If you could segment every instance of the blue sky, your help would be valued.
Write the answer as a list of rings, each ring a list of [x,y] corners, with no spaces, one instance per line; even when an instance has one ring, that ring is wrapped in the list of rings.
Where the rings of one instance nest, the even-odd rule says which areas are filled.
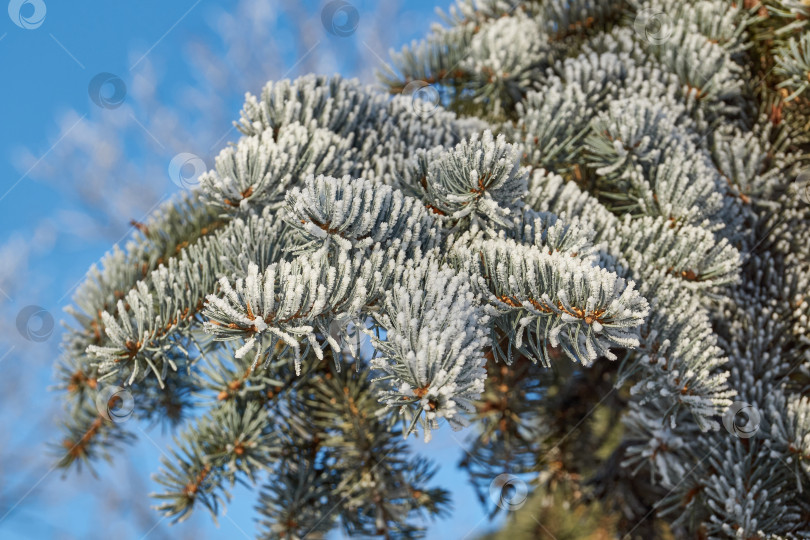
[[[207,538],[254,536],[254,496],[240,489],[217,529],[202,511],[186,523],[171,528],[150,510],[143,494],[157,489],[149,478],[171,437],[142,425],[141,441],[112,465],[98,464],[97,475],[53,472],[54,459],[44,444],[58,439],[59,406],[55,395],[44,389],[53,382],[52,367],[59,354],[60,330],[57,326],[45,341],[26,340],[17,329],[17,315],[28,305],[42,306],[57,321],[67,317],[61,312],[90,265],[131,232],[129,221],[142,219],[155,205],[180,189],[169,177],[168,166],[173,156],[184,151],[198,155],[209,167],[216,152],[237,135],[230,122],[237,117],[245,91],[258,92],[264,81],[314,72],[358,77],[369,83],[389,51],[425,34],[436,18],[434,7],[447,8],[450,0],[394,2],[352,1],[360,16],[356,32],[346,38],[328,34],[320,20],[322,2],[285,0],[198,0],[119,2],[99,1],[11,0],[11,10],[37,28],[23,29],[0,9],[0,62],[3,74],[0,104],[0,363],[2,369],[0,427],[7,436],[0,457],[0,538],[96,538],[115,533],[118,538],[196,537]],[[452,489],[456,510],[452,518],[432,526],[429,538],[473,537],[486,529],[483,513],[463,475],[455,471],[463,435],[443,429],[429,446],[417,441],[414,446],[444,464],[436,481]],[[113,74],[127,89],[102,107],[92,101],[88,85],[100,73]]]

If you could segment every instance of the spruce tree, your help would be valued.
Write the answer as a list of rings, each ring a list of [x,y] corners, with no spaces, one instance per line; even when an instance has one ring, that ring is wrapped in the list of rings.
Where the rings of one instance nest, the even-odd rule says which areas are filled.
[[[124,419],[168,422],[177,432],[176,445],[158,473],[158,511],[179,522],[201,507],[219,515],[237,481],[260,491],[258,522],[267,538],[318,538],[337,526],[350,534],[408,538],[424,535],[423,519],[451,511],[450,491],[432,481],[435,465],[410,454],[404,438],[417,433],[428,442],[435,429],[464,429],[471,442],[462,463],[488,511],[514,511],[504,537],[566,537],[801,538],[810,536],[810,336],[807,332],[810,255],[810,5],[804,0],[712,0],[675,2],[624,0],[459,0],[425,39],[394,53],[392,67],[380,74],[387,92],[338,77],[314,76],[268,83],[259,96],[248,95],[238,123],[241,139],[223,149],[196,189],[184,192],[154,212],[124,248],[111,251],[78,290],[58,372],[67,410],[59,463],[66,467],[117,455],[134,436]]]

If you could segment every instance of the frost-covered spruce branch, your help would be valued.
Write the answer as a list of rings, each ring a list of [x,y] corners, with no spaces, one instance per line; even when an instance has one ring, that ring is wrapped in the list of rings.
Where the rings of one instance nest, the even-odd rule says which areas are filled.
[[[428,485],[433,469],[409,455],[401,440],[420,424],[426,438],[445,421],[457,428],[472,423],[476,434],[466,465],[479,487],[504,471],[537,473],[541,508],[565,493],[586,493],[615,515],[616,532],[650,536],[665,522],[677,535],[790,537],[806,534],[809,441],[807,332],[808,206],[791,182],[804,174],[806,134],[801,134],[802,48],[771,59],[782,79],[765,84],[752,50],[762,51],[762,32],[773,28],[757,7],[716,0],[686,3],[638,2],[462,0],[431,35],[394,56],[398,72],[385,73],[394,98],[339,78],[313,77],[268,84],[260,96],[248,96],[238,126],[243,136],[221,153],[196,192],[179,196],[142,223],[124,250],[113,250],[80,288],[58,375],[69,402],[62,465],[113,454],[131,437],[113,410],[131,404],[135,418],[183,424],[176,450],[159,474],[161,511],[179,521],[201,506],[218,515],[236,481],[261,486],[260,514],[267,537],[317,536],[339,525],[350,534],[418,537],[418,515],[440,516],[447,508],[448,493]],[[428,110],[406,91],[413,82],[437,86],[449,109]],[[782,1],[767,7],[774,17],[804,9]],[[803,44],[804,23],[796,22],[781,33]],[[760,420],[751,438],[739,428],[756,413]]]
[[[115,311],[101,310],[99,319],[83,318],[95,337],[86,347],[85,365],[96,385],[121,384],[138,399],[138,389],[153,379],[168,392],[168,381],[190,378],[191,388],[211,388],[209,377],[220,381],[212,415],[195,422],[161,481],[171,487],[186,479],[185,488],[168,493],[164,511],[184,518],[197,498],[214,513],[227,497],[220,483],[241,473],[253,478],[255,464],[264,459],[248,453],[237,441],[225,442],[231,431],[207,427],[229,418],[258,430],[251,403],[289,408],[299,395],[241,391],[268,369],[270,387],[288,385],[271,370],[292,363],[297,376],[305,359],[318,364],[328,346],[336,368],[340,369],[345,332],[331,328],[336,320],[350,320],[373,337],[379,356],[369,367],[379,369],[386,389],[377,396],[394,411],[407,413],[406,434],[420,419],[427,435],[441,417],[461,426],[483,388],[485,355],[492,331],[484,297],[471,288],[465,273],[446,259],[447,247],[514,224],[510,216],[520,210],[527,183],[513,146],[485,132],[443,152],[415,149],[410,159],[402,159],[402,180],[419,163],[427,164],[426,174],[407,189],[423,198],[409,196],[378,178],[313,176],[313,168],[286,193],[283,202],[264,188],[273,169],[289,179],[288,162],[273,160],[263,148],[284,140],[281,129],[271,138],[266,129],[249,141],[225,150],[202,186],[218,186],[218,191],[204,189],[204,200],[226,212],[218,214],[218,224],[147,273],[143,262],[138,274],[115,274],[112,265],[93,284],[101,289],[105,278],[131,288],[125,296],[113,289]],[[568,314],[601,307],[589,303],[612,302],[633,317],[624,327],[631,335],[646,314],[646,303],[630,288],[612,286],[594,293],[596,299],[567,298],[564,291],[550,291],[559,301],[552,325],[565,326]],[[567,272],[589,272],[596,259],[550,259],[555,287],[578,287],[561,281]],[[550,336],[529,334],[524,339],[536,350],[543,349]],[[384,428],[392,418],[382,408],[372,416]],[[216,445],[201,444],[201,432],[218,433]],[[230,354],[234,363],[250,362],[235,372],[222,360]],[[228,375],[198,367],[200,361],[228,370]],[[307,136],[296,123],[289,128],[292,138]],[[88,385],[67,390],[93,397]],[[594,351],[590,337],[575,342]],[[521,276],[517,281],[530,288],[532,276]],[[275,455],[269,446],[259,452],[269,460]],[[89,332],[76,332],[71,340],[87,339]],[[243,200],[237,205],[229,204],[237,190]],[[617,345],[632,346],[637,342],[629,337]],[[130,256],[138,255],[137,243],[130,245]],[[422,318],[433,326],[417,329]],[[514,338],[522,329],[505,331]],[[141,231],[158,226],[150,221]],[[223,188],[231,180],[237,188]],[[132,264],[119,255],[120,264]],[[263,440],[257,432],[250,440]],[[354,362],[366,363],[360,354]]]
[[[648,2],[611,3],[625,23],[604,16],[607,10],[588,2],[572,2],[563,8],[572,18],[552,17],[557,29],[571,30],[541,41],[551,46],[531,54],[532,36],[548,30],[548,2],[458,2],[450,17],[424,41],[403,50],[397,57],[399,73],[385,75],[394,92],[412,78],[442,85],[456,111],[471,112],[470,99],[491,105],[478,114],[502,122],[501,129],[523,145],[523,162],[532,167],[527,200],[534,210],[575,217],[591,229],[601,265],[635,281],[651,305],[651,314],[641,331],[641,347],[623,357],[618,381],[633,382],[625,439],[597,477],[601,482],[616,481],[628,491],[596,489],[613,500],[624,517],[624,530],[644,535],[655,529],[651,515],[674,519],[679,534],[730,536],[807,534],[806,506],[801,499],[808,476],[785,477],[806,455],[803,430],[764,437],[771,452],[741,445],[736,431],[700,432],[719,427],[720,419],[739,411],[738,400],[764,412],[763,399],[745,389],[757,371],[739,347],[755,338],[753,334],[727,335],[724,327],[762,328],[768,314],[734,322],[732,305],[750,305],[751,282],[760,283],[762,299],[792,306],[779,320],[806,320],[807,305],[794,299],[804,284],[798,276],[807,265],[806,247],[799,244],[809,228],[803,220],[810,200],[801,195],[806,181],[807,107],[801,106],[807,73],[801,46],[807,39],[805,9],[797,2],[735,3],[713,1],[678,3]],[[807,349],[803,328],[789,331],[772,328],[766,332],[768,342],[779,337],[782,343],[767,355],[777,375],[757,384],[758,392],[793,395],[806,387]],[[488,464],[534,449],[537,455],[554,435],[541,429],[533,446],[515,438],[496,455],[481,453]],[[475,40],[501,43],[505,48],[495,69],[488,67]],[[778,419],[801,417],[780,398],[769,398],[769,414]],[[523,53],[522,69],[552,64],[534,71],[526,85],[516,81],[525,71],[506,69],[510,56]],[[480,60],[479,71],[446,69],[447,64],[465,55]],[[642,485],[612,464],[623,461],[633,471],[647,470],[648,486]],[[704,465],[719,445],[737,445],[733,456]],[[537,28],[519,33],[496,30],[525,22],[527,13]],[[780,494],[779,503],[756,506],[766,492]],[[502,89],[507,78],[520,88],[509,97]],[[510,410],[493,399],[479,409]],[[750,477],[770,477],[766,484],[749,485]],[[522,426],[546,421],[540,413],[535,420],[524,418]],[[576,471],[582,461],[572,456],[566,464]],[[507,104],[519,95],[514,107],[494,108],[491,103]],[[666,493],[664,512],[653,506]],[[731,469],[725,462],[746,463]],[[507,438],[511,421],[501,430]]]

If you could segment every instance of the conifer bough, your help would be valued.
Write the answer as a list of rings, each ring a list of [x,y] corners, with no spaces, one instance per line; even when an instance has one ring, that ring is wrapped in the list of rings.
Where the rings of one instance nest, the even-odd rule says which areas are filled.
[[[350,534],[408,538],[424,535],[425,519],[449,512],[450,493],[430,483],[435,467],[410,453],[402,438],[421,430],[426,441],[445,422],[469,436],[469,457],[462,462],[480,493],[503,484],[503,473],[525,473],[532,496],[523,505],[495,504],[516,513],[503,534],[602,534],[646,538],[669,531],[677,537],[798,538],[810,536],[810,339],[807,333],[810,202],[795,181],[808,178],[809,7],[795,0],[651,2],[458,0],[440,27],[394,56],[395,67],[381,75],[394,96],[336,77],[309,76],[267,84],[259,97],[248,95],[237,126],[243,137],[221,152],[197,189],[179,195],[143,222],[125,248],[108,254],[78,291],[59,372],[69,411],[60,453],[63,467],[115,454],[133,436],[111,409],[130,403],[137,420],[169,422],[180,434],[157,477],[161,513],[180,521],[202,506],[217,517],[237,481],[259,490],[260,534],[270,538],[317,538],[337,526]],[[443,106],[431,111],[402,91],[413,82],[440,88]]]

